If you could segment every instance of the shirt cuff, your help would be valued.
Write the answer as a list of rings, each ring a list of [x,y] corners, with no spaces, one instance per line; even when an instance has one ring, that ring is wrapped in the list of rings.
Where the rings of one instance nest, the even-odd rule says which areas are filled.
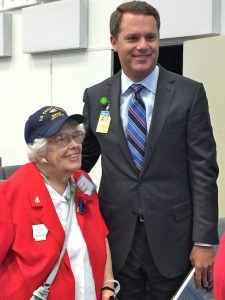
[[[213,247],[213,245],[212,244],[200,243],[195,242],[194,245],[198,246],[209,247]]]

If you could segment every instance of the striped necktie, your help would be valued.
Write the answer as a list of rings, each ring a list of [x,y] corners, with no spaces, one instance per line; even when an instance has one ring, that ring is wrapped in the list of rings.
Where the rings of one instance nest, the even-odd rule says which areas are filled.
[[[128,111],[128,116],[127,135],[128,145],[133,159],[138,169],[141,170],[143,164],[147,139],[147,131],[146,116],[146,112],[145,105],[140,95],[141,90],[145,87],[140,84],[132,84],[131,88],[134,93],[134,95],[129,104]]]

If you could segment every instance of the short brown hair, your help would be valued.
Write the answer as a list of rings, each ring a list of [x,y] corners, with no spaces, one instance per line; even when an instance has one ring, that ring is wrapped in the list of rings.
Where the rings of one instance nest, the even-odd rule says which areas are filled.
[[[123,3],[119,6],[117,8],[112,14],[110,20],[110,32],[112,36],[117,37],[120,31],[120,26],[123,13],[141,14],[153,16],[155,18],[157,25],[159,31],[160,29],[160,16],[157,10],[152,6],[146,2],[144,1],[131,1],[129,2]]]

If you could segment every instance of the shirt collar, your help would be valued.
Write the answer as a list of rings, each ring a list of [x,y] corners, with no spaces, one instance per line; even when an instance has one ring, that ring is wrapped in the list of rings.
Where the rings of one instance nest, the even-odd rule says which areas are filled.
[[[60,195],[54,188],[49,185],[50,184],[45,183],[47,188],[54,203],[58,203],[59,204],[61,202],[65,202],[70,196],[70,186],[69,181],[67,185],[67,186],[63,194],[64,195]]]
[[[150,91],[155,94],[156,92],[158,78],[159,72],[159,68],[157,65],[155,68],[149,75],[139,82],[138,83],[143,85],[144,87]],[[121,94],[124,95],[124,94],[130,87],[134,82],[128,77],[127,77],[123,71],[122,70],[121,79]]]

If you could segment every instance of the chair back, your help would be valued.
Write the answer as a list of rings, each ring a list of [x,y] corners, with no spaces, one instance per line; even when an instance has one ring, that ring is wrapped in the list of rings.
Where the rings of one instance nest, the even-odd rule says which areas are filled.
[[[9,166],[3,166],[5,167],[0,166],[0,181],[6,180],[7,179],[20,167],[22,166],[20,165],[13,165]]]

